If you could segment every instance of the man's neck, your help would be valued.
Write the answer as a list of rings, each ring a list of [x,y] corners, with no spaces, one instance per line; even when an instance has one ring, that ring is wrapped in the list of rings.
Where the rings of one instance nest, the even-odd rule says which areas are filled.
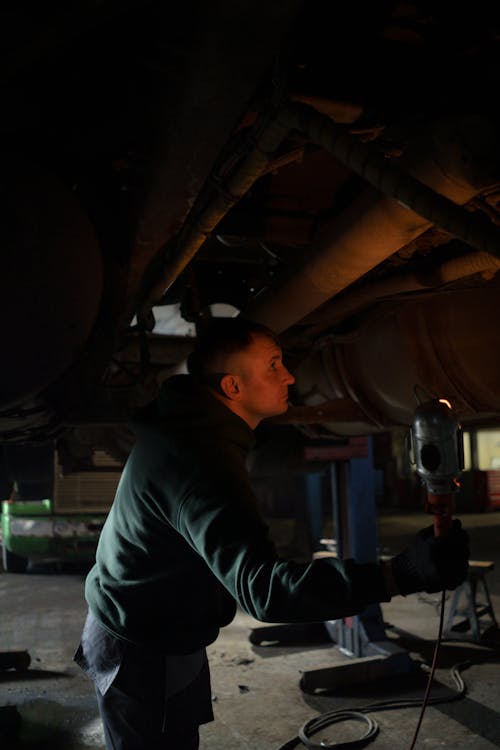
[[[246,410],[242,408],[239,402],[233,401],[232,399],[222,395],[212,388],[209,388],[210,393],[221,403],[227,408],[247,423],[247,425],[254,431],[261,420],[256,418],[252,418],[252,416],[246,413]]]

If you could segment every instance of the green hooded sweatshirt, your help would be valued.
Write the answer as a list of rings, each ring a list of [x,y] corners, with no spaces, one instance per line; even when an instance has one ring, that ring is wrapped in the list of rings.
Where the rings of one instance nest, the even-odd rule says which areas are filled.
[[[89,608],[102,626],[119,639],[136,643],[146,643],[168,653],[189,653],[215,641],[220,628],[232,622],[237,605],[257,620],[276,623],[320,622],[358,613],[371,603],[389,600],[379,563],[359,564],[352,560],[323,558],[305,564],[279,558],[260,514],[248,477],[245,458],[255,439],[249,426],[203,387],[198,387],[188,375],[179,375],[164,383],[157,404],[157,413],[152,421],[136,426],[137,440],[124,468],[112,508],[100,536],[95,565],[87,576],[85,592]]]

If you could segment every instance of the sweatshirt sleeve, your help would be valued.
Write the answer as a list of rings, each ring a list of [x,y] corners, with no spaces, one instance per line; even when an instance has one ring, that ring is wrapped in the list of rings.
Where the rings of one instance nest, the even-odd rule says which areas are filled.
[[[262,622],[307,622],[331,620],[358,613],[370,603],[390,600],[384,580],[382,565],[376,562],[360,564],[351,559],[323,558],[303,563],[280,559],[274,545],[269,539],[267,527],[258,515],[249,483],[225,475],[208,480],[194,480],[178,511],[175,524],[178,530],[195,550],[202,556],[214,574],[248,614]]]

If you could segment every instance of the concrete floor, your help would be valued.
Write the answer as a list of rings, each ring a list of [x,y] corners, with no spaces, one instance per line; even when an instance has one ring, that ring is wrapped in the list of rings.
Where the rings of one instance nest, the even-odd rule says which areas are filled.
[[[418,665],[430,661],[438,623],[438,595],[398,597],[382,607],[388,642],[405,649],[416,666],[414,674],[351,686],[331,694],[312,695],[302,692],[298,683],[304,672],[353,662],[329,640],[295,633],[295,641],[288,645],[252,645],[249,636],[259,641],[264,626],[241,612],[208,651],[211,664],[215,722],[201,728],[202,750],[276,750],[296,735],[302,723],[327,711],[364,705],[377,701],[423,697],[425,678]],[[28,649],[32,662],[28,672],[0,671],[0,705],[16,705],[22,722],[16,736],[0,743],[2,750],[102,750],[104,746],[92,685],[71,660],[86,612],[83,597],[84,571],[58,571],[38,566],[25,575],[0,574],[1,651]],[[463,672],[468,694],[461,700],[428,707],[417,746],[429,750],[444,748],[456,750],[491,750],[500,746],[500,637],[491,631],[479,645],[462,640],[446,641],[442,647],[433,696],[451,698],[454,690],[449,668],[467,659],[471,663]],[[487,576],[495,610],[500,617],[500,514],[462,515],[462,521],[471,534],[472,558],[493,560],[497,566]],[[372,746],[380,750],[409,749],[419,712],[416,707],[369,714],[379,723],[380,732]],[[379,517],[379,545],[382,553],[396,553],[422,524],[421,513],[382,513]],[[366,729],[359,724],[351,722],[324,730],[314,739],[337,742],[359,737]]]

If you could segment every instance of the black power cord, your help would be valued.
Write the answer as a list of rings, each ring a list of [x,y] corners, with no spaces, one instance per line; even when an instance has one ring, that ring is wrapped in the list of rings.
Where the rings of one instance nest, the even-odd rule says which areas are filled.
[[[377,702],[353,709],[342,709],[328,712],[307,721],[300,729],[298,735],[281,746],[276,750],[291,750],[301,744],[310,750],[354,750],[365,746],[375,739],[379,731],[379,727],[376,721],[364,715],[379,711],[421,707],[421,711],[410,749],[414,748],[427,705],[434,705],[458,700],[464,697],[466,690],[466,685],[459,671],[471,665],[471,661],[465,661],[452,666],[451,674],[457,689],[456,694],[451,697],[429,699],[430,691],[434,676],[442,638],[445,598],[445,592],[442,592],[439,629],[431,667],[429,673],[424,699],[414,699]],[[352,720],[363,722],[367,727],[366,731],[359,739],[338,743],[328,743],[324,741],[317,743],[311,740],[311,736],[331,725],[346,720]]]
[[[443,625],[446,596],[446,592],[443,590],[441,598],[440,615],[438,634],[435,646],[431,668],[422,705],[421,711],[410,748],[410,750],[414,750],[426,707],[427,707],[428,701],[437,663],[438,656],[442,640]]]

